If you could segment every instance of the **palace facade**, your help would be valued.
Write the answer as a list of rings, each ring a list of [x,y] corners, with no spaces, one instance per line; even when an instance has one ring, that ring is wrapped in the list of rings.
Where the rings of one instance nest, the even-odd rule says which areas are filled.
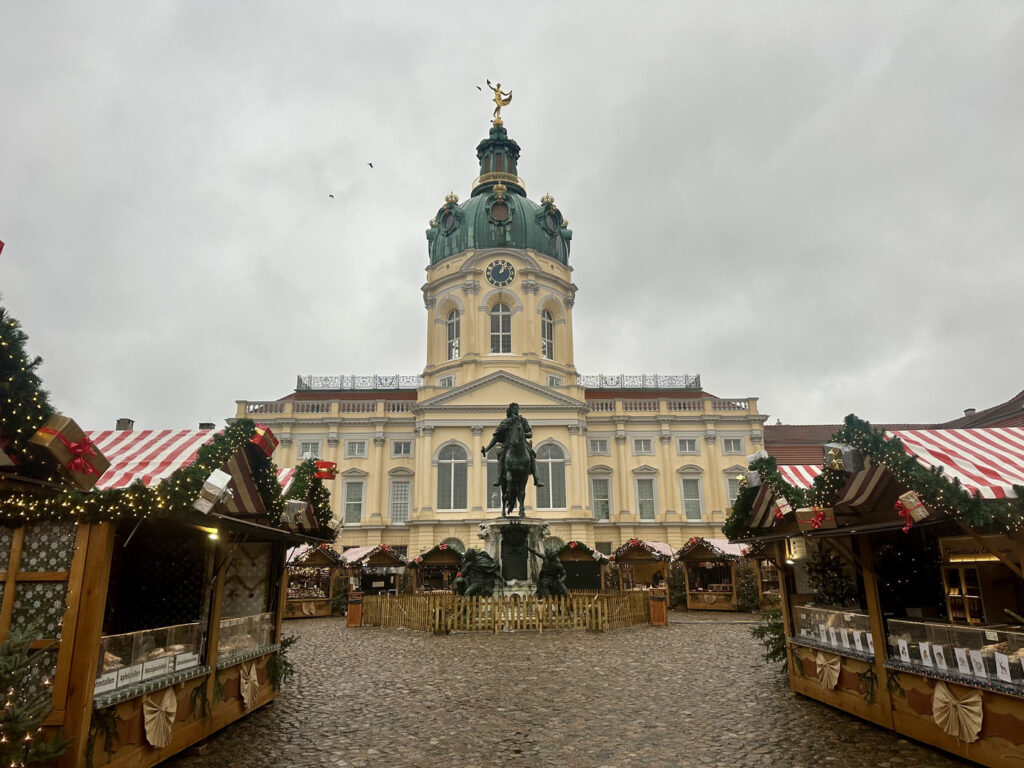
[[[550,194],[532,202],[517,171],[520,149],[498,118],[476,150],[481,169],[465,202],[449,194],[427,229],[429,265],[422,295],[426,312],[427,360],[421,376],[299,376],[295,391],[275,401],[238,401],[236,415],[266,423],[281,440],[273,459],[283,468],[312,457],[338,462],[339,474],[331,490],[341,528],[337,548],[385,543],[412,556],[445,540],[473,547],[480,521],[500,515],[496,448],[485,458],[481,454],[510,402],[516,401],[531,425],[543,488],[528,487],[527,515],[548,520],[552,538],[580,541],[609,553],[630,538],[666,542],[676,549],[692,536],[716,537],[739,487],[736,473],[747,470],[747,455],[762,448],[764,420],[753,397],[721,398],[703,391],[699,376],[584,376],[575,370],[573,349],[573,309],[577,290],[569,260],[572,232]]]

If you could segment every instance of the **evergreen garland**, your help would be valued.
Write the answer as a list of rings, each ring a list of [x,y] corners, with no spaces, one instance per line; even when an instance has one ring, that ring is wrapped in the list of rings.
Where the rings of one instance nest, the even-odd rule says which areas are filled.
[[[43,360],[39,357],[30,357],[26,350],[27,336],[16,319],[12,318],[4,307],[0,304],[0,448],[18,464],[25,460],[24,451],[28,441],[53,412],[47,391],[43,390],[37,371]]]
[[[315,476],[317,471],[315,460],[310,459],[304,461],[297,466],[292,483],[285,497],[288,500],[307,500],[311,505],[318,524],[322,530],[328,530],[333,516],[330,500],[330,494],[321,479]]]
[[[812,502],[806,490],[790,484],[782,476],[778,469],[776,459],[770,456],[758,459],[749,464],[749,469],[757,471],[761,477],[762,485],[766,485],[770,488],[774,498],[783,497],[794,509],[807,506]],[[722,526],[722,531],[728,539],[733,540],[762,532],[767,529],[753,529],[748,526],[754,502],[761,488],[750,486],[741,489],[734,502],[731,513]]]

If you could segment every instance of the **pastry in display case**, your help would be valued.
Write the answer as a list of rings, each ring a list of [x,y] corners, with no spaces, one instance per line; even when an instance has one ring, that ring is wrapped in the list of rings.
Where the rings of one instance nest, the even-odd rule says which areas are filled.
[[[201,649],[201,637],[198,623],[186,624],[101,637],[97,665],[97,672],[94,684],[94,695],[105,693],[193,667],[198,666]]]
[[[222,619],[220,623],[220,633],[218,643],[218,660],[224,660],[273,643],[275,625],[273,613],[264,613],[251,616],[227,619]]]

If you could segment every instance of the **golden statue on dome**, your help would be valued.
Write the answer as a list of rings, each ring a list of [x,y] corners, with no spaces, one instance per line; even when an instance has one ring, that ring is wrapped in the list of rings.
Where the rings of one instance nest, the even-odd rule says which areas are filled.
[[[501,108],[509,105],[512,98],[512,91],[507,92],[501,91],[501,84],[492,85],[489,79],[486,80],[487,85],[494,93],[493,101],[496,105],[493,115],[492,125],[502,126],[503,122],[500,116]]]

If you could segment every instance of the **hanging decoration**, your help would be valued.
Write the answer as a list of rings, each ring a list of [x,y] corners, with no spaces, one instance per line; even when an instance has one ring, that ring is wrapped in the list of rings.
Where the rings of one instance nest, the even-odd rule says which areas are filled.
[[[252,444],[256,445],[267,458],[271,457],[279,442],[268,426],[259,423],[255,423],[255,432],[250,441]]]
[[[85,434],[75,421],[66,416],[55,414],[50,416],[29,440],[30,445],[39,446],[40,452],[56,460],[74,483],[83,490],[89,491],[109,466],[109,462]]]
[[[933,721],[946,733],[961,742],[970,743],[977,740],[983,723],[983,706],[980,692],[973,691],[963,699],[959,699],[943,681],[937,681],[934,689],[932,707]]]
[[[317,528],[326,531],[339,523],[333,520],[333,512],[331,508],[330,493],[324,484],[319,467],[320,464],[329,464],[337,468],[333,462],[322,462],[310,459],[304,461],[297,466],[290,486],[285,495],[286,500],[309,502]]]
[[[148,743],[155,748],[163,748],[170,742],[173,724],[177,710],[177,700],[172,686],[157,692],[146,696],[143,701],[145,732]]]
[[[893,507],[898,515],[904,519],[905,524],[901,530],[905,533],[909,532],[914,522],[919,522],[928,517],[930,513],[924,505],[917,493],[912,490],[899,496]]]
[[[254,702],[258,692],[259,684],[255,662],[251,662],[247,667],[244,663],[240,668],[240,692],[245,708],[250,708]]]
[[[732,511],[722,526],[722,531],[728,539],[734,540],[752,532],[750,521],[754,503],[763,484],[770,488],[773,498],[784,501],[786,508],[810,506],[811,501],[808,492],[787,482],[780,473],[775,458],[759,452],[750,456],[749,469],[760,477],[760,482],[755,486],[751,486],[748,479],[747,487],[742,487],[732,505]]]
[[[774,518],[777,522],[783,520],[785,516],[792,513],[792,508],[789,502],[783,497],[780,496],[775,498],[773,503],[774,513]]]
[[[217,503],[232,495],[232,491],[228,488],[232,478],[230,474],[219,469],[215,469],[204,483],[197,498],[192,504],[193,508],[205,514],[209,513]]]
[[[315,465],[316,471],[314,477],[318,479],[335,479],[338,473],[337,464],[336,462],[321,460],[316,460]]]
[[[841,666],[841,658],[837,655],[817,651],[815,655],[816,674],[819,683],[823,689],[832,690],[836,687],[839,678]]]
[[[830,508],[824,508],[813,506],[809,507],[800,508],[796,510],[797,522],[801,531],[805,531],[836,528],[836,523],[834,510]]]

